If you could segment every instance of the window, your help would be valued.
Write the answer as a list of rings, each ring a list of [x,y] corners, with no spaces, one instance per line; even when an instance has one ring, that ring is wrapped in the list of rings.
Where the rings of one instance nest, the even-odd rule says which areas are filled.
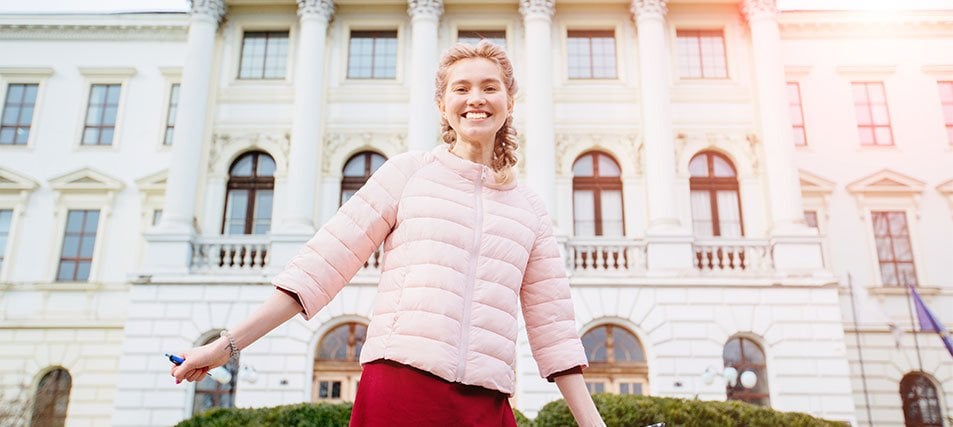
[[[643,348],[637,337],[622,326],[608,324],[591,329],[582,336],[582,340],[590,365],[586,372],[586,383],[590,393],[601,393],[605,392],[621,394],[648,394],[648,371]]]
[[[2,271],[5,258],[6,249],[12,221],[12,210],[8,209],[0,210],[0,271]]]
[[[10,84],[8,87],[2,115],[2,121],[0,121],[0,145],[24,145],[28,143],[37,95],[38,84]]]
[[[281,79],[285,77],[286,72],[289,32],[248,32],[244,34],[239,72],[239,79]]]
[[[917,427],[943,427],[943,420],[937,390],[933,383],[924,374],[913,372],[904,376],[900,384],[900,392],[902,400],[904,416],[906,426]]]
[[[207,376],[203,377],[200,381],[196,382],[193,400],[192,414],[196,415],[206,411],[212,408],[230,408],[234,407],[234,396],[237,383],[239,361],[237,357],[228,360],[224,367],[228,370],[231,375],[231,381],[226,384],[222,384]],[[202,345],[210,343],[219,337],[219,333],[211,334],[211,336]]]
[[[67,220],[57,276],[57,281],[86,281],[89,277],[92,261],[99,219],[99,210],[68,210]]]
[[[35,426],[64,426],[66,418],[71,388],[71,376],[65,369],[59,368],[49,372],[42,377],[37,387],[34,399],[34,405],[30,425]]]
[[[396,78],[397,46],[397,31],[352,31],[350,36],[348,66],[347,77],[354,79],[391,79]]]
[[[152,226],[158,226],[161,221],[163,210],[161,209],[154,209],[153,211],[151,223]]]
[[[796,146],[807,146],[806,137],[801,96],[800,92],[799,83],[795,82],[787,82],[787,88],[792,125],[794,144]]]
[[[708,151],[697,154],[689,163],[690,179],[691,201],[694,234],[698,237],[743,237],[743,229],[739,191],[735,168],[727,158],[720,154]]]
[[[506,35],[505,31],[499,30],[460,30],[458,33],[458,42],[474,45],[478,44],[483,38],[501,47],[506,47]]]
[[[680,78],[720,79],[728,77],[725,50],[724,36],[721,30],[708,31],[688,30],[677,30],[677,50]]]
[[[179,97],[180,84],[176,83],[171,85],[167,114],[165,132],[163,140],[163,145],[171,145],[173,141],[173,134],[177,110],[177,106]]]
[[[886,101],[884,85],[880,82],[853,82],[852,87],[859,135],[861,144],[867,146],[887,146],[894,145],[889,114]]]
[[[585,79],[616,78],[616,57],[614,31],[590,31],[572,30],[568,32],[567,47],[568,78],[573,79]]]
[[[577,159],[573,166],[573,192],[574,234],[581,237],[594,236],[604,236],[621,237],[624,233],[622,187],[619,164],[607,154],[602,152],[590,152]]]
[[[757,381],[752,388],[745,388],[739,379],[734,386],[726,383],[727,400],[738,400],[762,406],[770,406],[765,356],[761,346],[752,340],[744,337],[733,337],[726,343],[723,354],[725,367],[734,367],[740,375],[749,370],[756,375]]]
[[[361,372],[361,368],[359,362],[360,354],[366,338],[367,326],[361,323],[349,322],[337,326],[324,335],[319,343],[314,362],[313,401],[335,401],[344,400],[353,401],[356,395]]]
[[[226,216],[223,226],[223,234],[232,235],[266,234],[270,230],[273,198],[275,163],[270,156],[262,152],[251,152],[240,157],[231,165],[227,187]]]
[[[917,285],[917,280],[911,242],[905,213],[901,211],[875,211],[871,213],[882,282],[884,286],[894,286]]]
[[[113,141],[121,89],[121,84],[93,84],[90,89],[88,105],[82,141],[82,145],[111,145]]]
[[[818,223],[817,211],[809,210],[804,211],[804,215],[805,223],[807,227],[817,229],[819,228]]]
[[[383,156],[373,152],[365,151],[357,154],[351,157],[346,163],[343,169],[343,177],[341,187],[341,193],[340,204],[342,205],[360,189],[367,181],[370,177],[387,159]]]
[[[938,83],[941,102],[945,127],[949,143],[953,145],[953,81],[943,81]]]

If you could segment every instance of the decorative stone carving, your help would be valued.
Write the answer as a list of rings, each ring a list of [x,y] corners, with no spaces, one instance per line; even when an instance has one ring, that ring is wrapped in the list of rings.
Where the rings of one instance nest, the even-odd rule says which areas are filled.
[[[642,159],[642,152],[641,135],[634,133],[557,133],[555,141],[556,171],[557,177],[571,177],[572,173],[571,169],[573,163],[579,155],[585,151],[595,149],[603,151],[612,155],[619,161],[624,173],[631,173],[635,175],[641,175],[644,169],[641,163]]]
[[[630,11],[635,19],[637,20],[641,18],[664,18],[667,12],[667,0],[632,0],[630,7]]]
[[[212,141],[209,151],[208,161],[209,169],[214,174],[228,174],[228,166],[222,156],[230,156],[237,152],[253,149],[261,150],[272,156],[276,164],[276,175],[284,175],[287,171],[287,162],[290,152],[290,136],[288,132],[274,132],[266,133],[250,132],[241,134],[223,133],[217,133],[213,135]]]
[[[299,17],[304,18],[318,17],[323,19],[329,21],[333,15],[335,10],[335,6],[333,0],[297,0],[298,9],[297,13]]]
[[[745,0],[741,6],[742,11],[749,22],[754,19],[761,18],[769,18],[774,19],[778,13],[778,9],[776,4],[776,0]]]
[[[204,15],[210,17],[217,22],[221,22],[226,13],[227,9],[223,0],[190,0],[191,6],[191,15]]]
[[[555,15],[555,4],[554,0],[520,0],[519,11],[524,18],[535,15],[542,15],[550,19]]]
[[[371,149],[379,152],[388,158],[400,153],[407,151],[406,132],[402,131],[385,132],[351,131],[342,130],[329,132],[325,134],[324,138],[321,169],[322,173],[326,175],[336,175],[341,173],[339,168],[343,166],[347,156],[365,149]]]
[[[408,13],[412,19],[421,18],[429,18],[438,19],[443,13],[443,0],[408,0]]]

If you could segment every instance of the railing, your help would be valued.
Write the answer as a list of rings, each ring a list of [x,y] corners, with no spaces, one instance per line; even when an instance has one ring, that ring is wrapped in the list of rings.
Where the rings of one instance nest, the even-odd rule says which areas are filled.
[[[260,271],[267,265],[270,243],[267,236],[251,235],[253,236],[230,236],[200,237],[195,239],[192,244],[192,257],[191,268],[192,272],[209,273],[246,273],[254,271]]]
[[[383,248],[379,247],[374,253],[373,252],[361,269],[358,270],[357,275],[370,276],[375,276],[381,274]]]
[[[646,248],[644,243],[635,240],[614,238],[569,238],[564,241],[567,263],[566,267],[569,274],[603,274],[645,272],[646,267]]]
[[[741,273],[752,274],[770,272],[774,269],[770,245],[767,240],[745,239],[715,239],[711,240],[696,240],[693,244],[694,259],[693,263],[696,268],[704,272],[725,272],[737,274]]]

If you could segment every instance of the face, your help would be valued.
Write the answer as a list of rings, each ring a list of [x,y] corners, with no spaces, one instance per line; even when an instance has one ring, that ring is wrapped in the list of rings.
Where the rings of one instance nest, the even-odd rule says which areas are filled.
[[[447,78],[448,84],[438,108],[441,114],[456,132],[458,141],[482,146],[488,149],[492,149],[497,131],[502,127],[512,108],[513,103],[507,93],[503,83],[501,70],[496,64],[485,58],[469,58],[458,61],[451,66]]]

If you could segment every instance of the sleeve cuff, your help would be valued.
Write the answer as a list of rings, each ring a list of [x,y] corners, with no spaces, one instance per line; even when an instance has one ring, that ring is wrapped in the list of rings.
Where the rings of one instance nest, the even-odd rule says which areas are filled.
[[[556,377],[573,374],[582,374],[583,370],[583,366],[579,365],[572,368],[554,373],[550,375],[546,378],[548,382],[554,382]]]

